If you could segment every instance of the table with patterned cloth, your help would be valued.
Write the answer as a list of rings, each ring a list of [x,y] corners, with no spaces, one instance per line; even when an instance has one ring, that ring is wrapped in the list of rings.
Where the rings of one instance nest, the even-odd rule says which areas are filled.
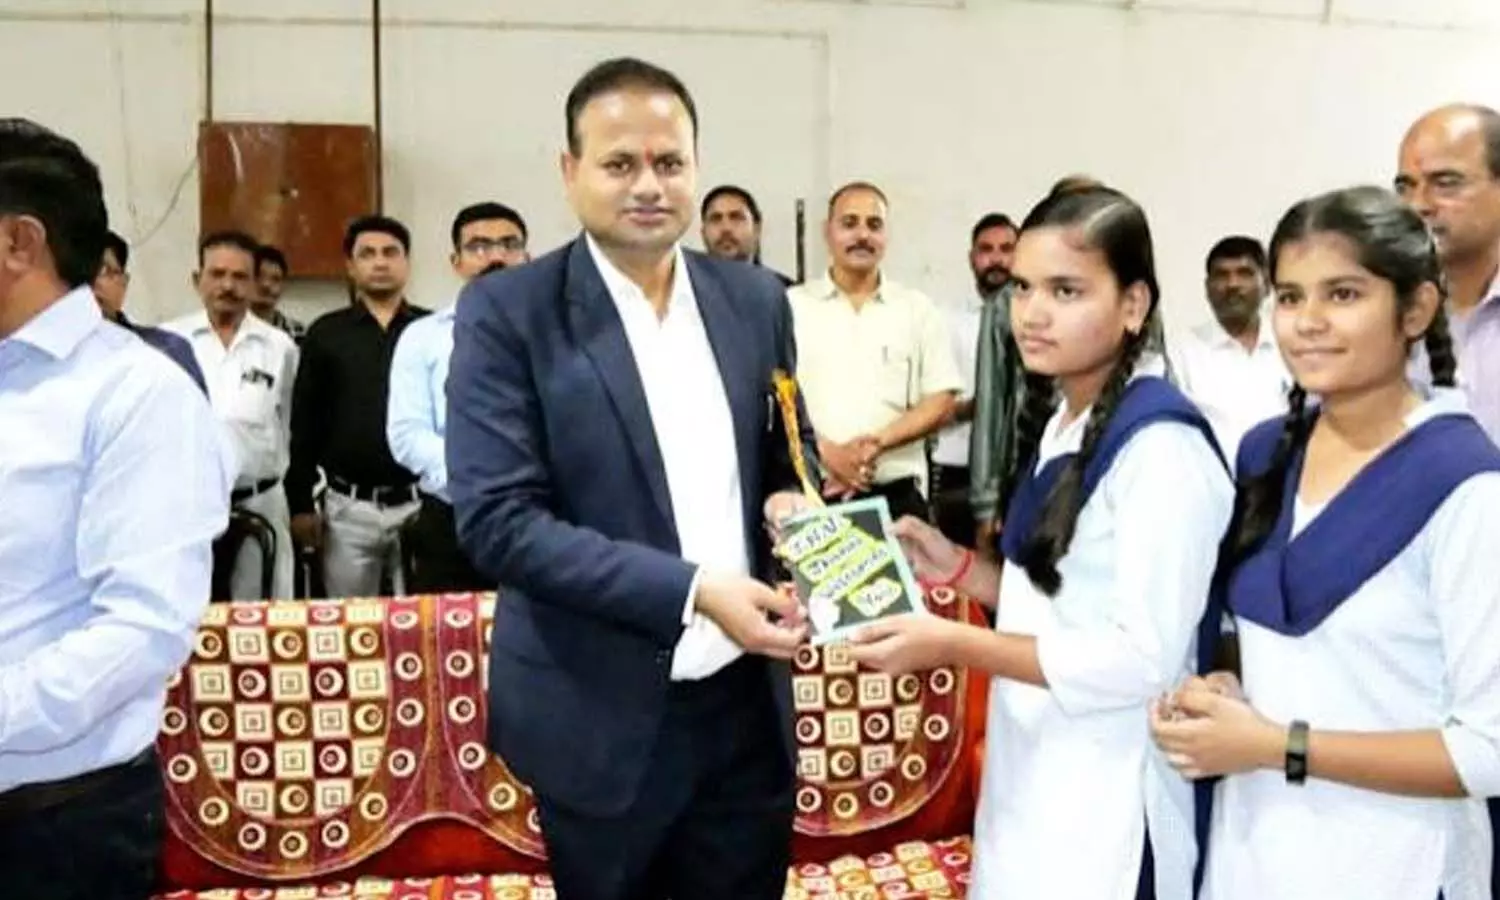
[[[334,897],[455,900],[535,900],[552,897],[534,800],[485,743],[486,691],[493,594],[457,594],[386,599],[214,604],[202,623],[191,660],[170,684],[157,747],[166,779],[168,834],[163,889],[172,900],[286,900]],[[861,670],[836,646],[799,652],[793,671],[799,762],[797,843],[787,897],[961,897],[966,844],[911,842],[966,833],[972,826],[972,733],[983,715],[982,683],[948,667],[900,679]],[[933,591],[927,601],[936,615],[974,620],[978,610],[951,592]],[[513,875],[453,877],[470,871]]]

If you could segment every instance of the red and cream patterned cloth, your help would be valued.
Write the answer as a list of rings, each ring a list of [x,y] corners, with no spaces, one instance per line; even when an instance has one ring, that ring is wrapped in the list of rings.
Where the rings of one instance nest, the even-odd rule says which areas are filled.
[[[898,898],[965,898],[967,890],[971,857],[970,839],[960,838],[946,841],[906,843],[866,859],[842,858],[825,865],[799,865],[790,872],[784,900],[894,900]],[[327,898],[349,898],[353,900],[556,900],[556,893],[546,876],[468,876],[453,878],[390,880],[365,878],[354,883],[336,882],[318,886],[179,892],[159,896],[156,900],[323,900]]]
[[[449,595],[382,600],[215,604],[208,609],[189,665],[171,681],[158,746],[166,776],[169,826],[207,860],[230,871],[281,881],[306,880],[356,866],[420,821],[442,817],[471,823],[519,854],[544,856],[532,796],[485,747],[484,721],[492,595]]]
[[[802,865],[793,868],[784,900],[892,900],[896,898],[964,898],[967,894],[973,847],[968,836],[943,841],[903,843],[889,852],[876,854],[865,859],[845,857],[824,865]]]
[[[213,890],[197,892],[183,891],[158,896],[155,900],[325,900],[329,898],[347,898],[351,900],[556,900],[557,893],[546,876],[475,876],[390,880],[364,877],[355,882],[333,882],[316,886]]]
[[[834,644],[819,648],[805,646],[798,651],[793,670],[793,696],[798,753],[797,830],[805,835],[848,835],[872,831],[912,815],[940,790],[965,751],[966,674],[951,667],[897,677],[857,668],[844,645]],[[969,602],[948,589],[931,589],[926,599],[932,613],[950,619],[967,620]]]

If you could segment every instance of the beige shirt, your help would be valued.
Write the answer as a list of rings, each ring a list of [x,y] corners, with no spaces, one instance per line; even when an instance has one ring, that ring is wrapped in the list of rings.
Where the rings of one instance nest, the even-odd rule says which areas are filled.
[[[875,295],[858,312],[827,275],[788,290],[793,317],[798,359],[798,375],[813,427],[819,436],[841,442],[880,431],[927,397],[944,392],[960,392],[965,384],[954,357],[951,333],[941,310],[928,296],[883,277]],[[919,440],[886,452],[880,458],[874,480],[880,484],[914,476],[926,493],[927,469],[924,442]]]

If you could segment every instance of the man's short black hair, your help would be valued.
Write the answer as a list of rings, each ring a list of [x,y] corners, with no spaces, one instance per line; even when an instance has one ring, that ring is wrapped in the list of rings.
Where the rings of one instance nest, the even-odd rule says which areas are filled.
[[[1012,219],[1003,213],[995,212],[990,212],[981,217],[971,229],[971,246],[978,241],[980,235],[984,232],[994,228],[1004,227],[1014,232],[1019,232],[1018,228]]]
[[[1257,269],[1263,273],[1267,271],[1267,260],[1266,251],[1260,241],[1252,237],[1243,235],[1233,235],[1221,239],[1210,249],[1205,262],[1205,269],[1210,272],[1215,262],[1223,260],[1242,259],[1249,258]]]
[[[254,255],[256,273],[258,274],[265,265],[269,264],[278,266],[284,275],[289,273],[290,269],[285,255],[281,249],[271,244],[260,244],[257,248]]]
[[[113,255],[118,266],[123,272],[127,267],[130,253],[128,244],[121,235],[112,230],[107,230],[105,238],[104,251]]]
[[[747,207],[755,224],[762,225],[762,215],[757,203],[752,195],[746,190],[738,186],[725,184],[715,187],[705,195],[700,206],[700,219],[706,218],[709,208],[715,200],[721,197],[730,196],[739,198]]]
[[[198,245],[198,263],[200,270],[204,263],[205,254],[209,249],[217,247],[232,247],[245,251],[254,260],[260,245],[253,237],[243,231],[235,230],[222,230],[209,233],[201,238]]]
[[[828,216],[831,218],[838,201],[847,194],[861,191],[874,193],[884,205],[889,206],[889,201],[885,194],[878,186],[866,181],[853,181],[845,184],[836,189],[830,196],[828,203]]]
[[[596,65],[578,80],[568,94],[565,105],[565,119],[568,148],[571,155],[577,157],[582,149],[577,127],[578,119],[589,102],[606,93],[627,88],[640,88],[673,94],[680,100],[686,110],[692,125],[695,141],[698,129],[698,118],[696,106],[687,88],[675,74],[648,62],[632,57],[623,57],[607,60]]]
[[[508,221],[515,225],[521,233],[523,240],[529,240],[528,228],[522,216],[513,208],[497,202],[480,202],[465,207],[458,212],[451,225],[451,241],[455,250],[459,249],[461,233],[464,227],[475,222],[497,220]]]
[[[347,227],[343,241],[343,253],[346,258],[351,257],[356,242],[360,235],[367,233],[377,233],[389,235],[402,245],[403,251],[409,257],[411,240],[408,228],[401,222],[391,217],[378,214],[372,214],[355,219]]]
[[[98,168],[74,142],[30,120],[19,118],[0,119],[0,215],[25,215],[41,221],[59,278],[70,288],[92,283],[100,267],[109,223]]]

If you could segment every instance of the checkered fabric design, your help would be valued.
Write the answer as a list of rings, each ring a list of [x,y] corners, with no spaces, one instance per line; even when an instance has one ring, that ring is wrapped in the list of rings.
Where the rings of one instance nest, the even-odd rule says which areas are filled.
[[[352,866],[394,841],[410,824],[442,816],[469,821],[520,853],[542,856],[539,822],[529,793],[484,746],[484,695],[493,596],[451,595],[390,600],[215,604],[207,610],[190,663],[170,683],[158,744],[167,783],[169,826],[207,859],[232,871],[275,880],[300,880]]]
[[[915,812],[941,787],[964,751],[965,678],[953,667],[896,677],[860,669],[849,657],[846,645],[833,644],[822,648],[802,647],[794,662],[793,688],[800,783],[796,798],[798,831],[811,835],[846,835],[866,832],[895,822]],[[928,607],[936,615],[963,621],[969,601],[946,589],[933,589],[927,596]]]

